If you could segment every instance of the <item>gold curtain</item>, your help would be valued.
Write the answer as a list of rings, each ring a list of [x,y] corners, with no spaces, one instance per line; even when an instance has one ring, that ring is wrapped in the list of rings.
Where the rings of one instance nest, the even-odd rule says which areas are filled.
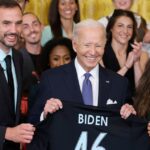
[[[81,13],[81,19],[91,18],[98,19],[101,17],[105,16],[111,13],[109,12],[112,12],[113,8],[112,2],[111,1],[113,0],[79,0],[80,9]]]
[[[40,20],[44,25],[48,24],[48,10],[50,2],[50,0],[29,0],[29,3],[26,5],[25,12],[33,12],[38,16]]]
[[[137,11],[141,16],[145,18],[148,23],[150,23],[150,0],[136,0],[137,2],[137,9],[135,9],[136,13]]]
[[[79,0],[81,15],[81,19],[91,18],[98,19],[101,17],[108,15],[113,9],[112,0]],[[25,10],[25,11],[29,11],[33,12],[40,18],[41,22],[45,25],[48,23],[47,19],[48,9],[50,2],[50,0],[30,0],[30,1],[27,6]],[[138,13],[142,16],[149,22],[150,22],[150,10],[149,12],[150,6],[150,0],[133,0],[135,1],[133,6],[132,9],[134,11]]]

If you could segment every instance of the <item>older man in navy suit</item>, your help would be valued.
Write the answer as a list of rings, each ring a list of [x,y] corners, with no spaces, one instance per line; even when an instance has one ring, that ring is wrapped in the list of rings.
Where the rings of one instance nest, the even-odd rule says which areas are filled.
[[[114,108],[115,109],[119,109],[120,113],[123,118],[127,118],[131,113],[136,114],[132,106],[128,104],[124,104],[131,100],[131,96],[130,93],[127,79],[123,77],[100,66],[99,63],[101,60],[104,52],[104,48],[106,40],[106,35],[104,27],[99,23],[93,20],[89,19],[76,24],[73,33],[73,47],[77,55],[74,61],[69,64],[60,67],[55,69],[51,69],[43,73],[37,98],[37,102],[36,102],[30,115],[30,121],[37,123],[39,120],[41,112],[44,111],[43,116],[45,117],[49,111],[49,113],[53,113],[63,107],[62,101],[64,100],[73,102],[86,104],[108,109]],[[84,84],[85,74],[90,74],[89,81],[91,85],[92,96],[92,100],[90,103],[86,103],[84,99]],[[89,91],[87,93],[87,100],[90,96]]]

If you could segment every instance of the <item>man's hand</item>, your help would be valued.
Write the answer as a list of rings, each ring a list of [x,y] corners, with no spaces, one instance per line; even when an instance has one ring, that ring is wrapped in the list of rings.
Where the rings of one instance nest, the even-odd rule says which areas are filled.
[[[132,114],[136,115],[136,112],[132,105],[126,104],[125,104],[121,107],[120,114],[123,119],[126,119]]]
[[[35,129],[35,127],[31,124],[21,124],[15,127],[9,127],[6,129],[5,138],[7,140],[8,140],[18,143],[30,143],[32,141]]]
[[[52,98],[48,100],[47,101],[44,108],[44,117],[45,119],[48,113],[53,113],[57,111],[58,111],[58,110],[63,108],[62,102],[58,99],[54,98]]]

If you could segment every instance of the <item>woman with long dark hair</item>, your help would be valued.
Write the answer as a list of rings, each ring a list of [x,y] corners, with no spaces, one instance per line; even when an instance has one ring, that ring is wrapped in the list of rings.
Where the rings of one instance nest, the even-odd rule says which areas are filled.
[[[150,119],[150,60],[149,60],[145,68],[145,70],[139,82],[138,86],[136,90],[136,93],[134,103],[135,101],[134,106],[137,112],[137,115],[141,117],[146,117],[144,118]]]
[[[148,55],[146,52],[142,51],[142,43],[140,42],[135,41],[136,35],[136,30],[137,26],[136,21],[134,17],[134,14],[130,11],[118,9],[116,9],[113,14],[111,18],[110,18],[106,29],[107,33],[107,41],[103,58],[103,63],[105,67],[118,73],[119,74],[128,78],[131,84],[132,92],[134,92],[135,88],[138,84],[138,82],[144,70],[145,66],[146,63],[148,59]]]
[[[49,25],[44,28],[42,38],[42,45],[45,45],[46,42],[53,38],[67,37],[68,38],[72,39],[72,35],[74,24],[80,21],[80,14],[78,0],[52,0],[50,4],[48,17]]]
[[[134,107],[136,111],[138,116],[141,117],[145,118],[149,120],[150,120],[150,60],[149,60],[145,68],[145,70],[139,82],[138,87],[137,87],[135,96],[134,101]],[[149,136],[150,136],[150,124],[149,122],[147,127]]]

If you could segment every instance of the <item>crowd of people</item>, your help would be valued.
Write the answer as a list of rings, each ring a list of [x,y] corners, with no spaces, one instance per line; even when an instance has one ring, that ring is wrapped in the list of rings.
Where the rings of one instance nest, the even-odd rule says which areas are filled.
[[[114,10],[110,15],[98,20],[89,19],[80,21],[80,8],[77,0],[51,0],[48,17],[49,25],[44,27],[39,19],[34,13],[28,12],[24,12],[24,8],[29,0],[0,0],[0,86],[0,109],[3,110],[3,114],[0,114],[0,150],[7,150],[20,150],[20,143],[31,143],[36,129],[34,125],[45,119],[48,113],[53,113],[63,108],[63,101],[66,100],[77,103],[110,109],[118,109],[122,118],[127,119],[131,114],[150,119],[150,104],[149,99],[150,95],[149,88],[150,64],[148,50],[149,52],[149,32],[145,19],[130,10],[134,0],[112,0],[114,6]],[[90,103],[85,101],[83,92],[85,88],[84,85],[85,79],[92,92]],[[106,101],[111,97],[117,101],[117,104],[111,107],[106,105]],[[30,144],[29,149],[35,149],[34,145]],[[148,133],[150,136],[150,124],[148,124]],[[109,81],[110,88],[106,83],[105,80]],[[7,55],[10,59],[8,64],[7,60]],[[90,76],[86,79],[86,74]]]

